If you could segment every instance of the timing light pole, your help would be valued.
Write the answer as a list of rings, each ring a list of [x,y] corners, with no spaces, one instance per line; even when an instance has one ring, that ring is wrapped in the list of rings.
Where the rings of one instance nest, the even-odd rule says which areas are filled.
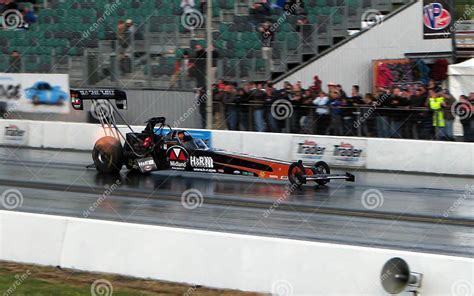
[[[207,52],[206,56],[207,58],[206,63],[207,61],[206,74],[206,94],[207,98],[206,107],[206,129],[212,129],[213,125],[213,91],[212,87],[213,83],[213,76],[211,72],[213,64],[213,49],[212,26],[212,11],[213,1],[211,0],[206,1],[207,6],[206,29]]]

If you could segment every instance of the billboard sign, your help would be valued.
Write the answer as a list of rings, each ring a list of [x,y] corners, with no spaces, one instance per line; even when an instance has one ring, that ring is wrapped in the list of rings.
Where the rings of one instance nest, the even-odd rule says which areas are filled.
[[[423,27],[424,39],[430,39],[451,38],[451,26],[454,20],[454,6],[452,0],[423,0]]]
[[[291,160],[293,161],[302,160],[306,165],[311,165],[318,161],[325,161],[331,165],[349,167],[365,167],[366,163],[367,143],[365,139],[359,139],[353,138],[349,139],[321,137],[315,136],[294,136],[292,143],[292,153]]]
[[[69,113],[69,80],[67,74],[39,74],[7,73],[0,73],[0,101],[7,102],[7,112],[46,113]]]

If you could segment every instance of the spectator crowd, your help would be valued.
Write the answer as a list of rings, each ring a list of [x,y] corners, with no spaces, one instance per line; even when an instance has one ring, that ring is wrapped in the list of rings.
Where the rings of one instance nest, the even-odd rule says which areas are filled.
[[[287,12],[285,16],[291,15],[297,17],[298,31],[303,31],[302,26],[308,24],[308,20],[304,8],[304,0],[257,0],[249,7],[249,21],[255,31],[259,33],[261,44],[261,56],[266,62],[266,67],[270,71],[274,71],[272,45],[275,40],[277,31],[275,26],[279,25],[272,18],[272,13],[276,10]],[[171,80],[171,86],[176,85],[176,82],[180,76],[186,76],[195,79],[198,88],[205,85],[205,78],[206,74],[205,61],[200,61],[206,58],[206,49],[199,45],[193,47],[194,53],[187,51],[185,57],[179,56],[178,64],[176,65],[175,72]],[[190,13],[197,8],[203,15],[207,13],[207,0],[181,0],[180,7],[183,14]],[[214,49],[213,54],[213,72],[216,71],[216,60],[219,56],[218,52]],[[189,58],[195,61],[183,66],[180,62]],[[200,63],[204,63],[203,68]],[[209,74],[214,76],[214,72]],[[204,25],[204,22],[199,25]]]
[[[474,92],[456,99],[446,89],[442,89],[435,81],[430,80],[428,84],[396,85],[390,88],[379,88],[376,93],[359,94],[359,86],[354,85],[349,93],[344,90],[342,86],[331,82],[324,88],[319,77],[315,75],[313,84],[305,89],[299,81],[294,84],[287,81],[281,89],[277,89],[271,82],[246,82],[241,85],[221,80],[214,85],[214,126],[234,130],[269,132],[284,132],[310,134],[344,136],[358,136],[391,138],[455,140],[453,129],[455,119],[459,118],[463,127],[464,141],[474,143]],[[202,90],[199,95],[204,95]],[[201,108],[204,114],[205,108]]]
[[[3,26],[11,26],[11,24],[17,25],[16,29],[27,30],[31,24],[36,23],[37,19],[35,14],[33,5],[37,2],[29,0],[30,1],[0,0],[0,14],[3,19],[1,23],[1,29],[13,29],[11,28],[3,28]],[[21,17],[21,19],[18,18]]]

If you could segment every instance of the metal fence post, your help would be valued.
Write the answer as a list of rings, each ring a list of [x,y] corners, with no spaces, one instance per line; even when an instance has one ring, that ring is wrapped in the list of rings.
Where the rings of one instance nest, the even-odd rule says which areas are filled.
[[[291,133],[291,124],[292,116],[288,117],[286,117],[285,120],[285,128],[287,133]]]
[[[115,53],[114,53],[110,55],[110,76],[112,81],[116,81],[117,79],[117,57]]]
[[[357,126],[357,134],[360,138],[362,135],[362,131],[361,127],[363,123],[363,122],[360,121],[361,115],[361,108],[359,107],[357,107],[356,117],[357,119],[356,118]]]

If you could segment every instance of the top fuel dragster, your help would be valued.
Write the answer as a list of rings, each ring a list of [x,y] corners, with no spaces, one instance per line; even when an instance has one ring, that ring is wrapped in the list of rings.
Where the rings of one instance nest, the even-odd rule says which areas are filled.
[[[347,173],[339,175],[330,173],[330,168],[328,164],[322,161],[318,161],[311,167],[303,165],[302,161],[290,162],[209,148],[201,139],[193,138],[191,134],[185,130],[173,128],[167,125],[165,117],[154,117],[147,120],[145,129],[141,132],[136,132],[127,124],[130,131],[124,135],[117,126],[115,116],[119,117],[125,122],[118,109],[127,109],[127,100],[125,92],[119,90],[99,89],[77,89],[71,91],[71,100],[73,108],[77,110],[83,110],[83,100],[91,100],[106,135],[95,143],[92,153],[95,168],[101,173],[118,173],[124,165],[130,170],[146,173],[158,170],[171,170],[240,175],[279,180],[286,180],[299,187],[309,181],[314,181],[320,185],[324,185],[331,180],[338,179],[355,182],[354,175]],[[105,104],[114,111],[107,115],[101,107]],[[115,106],[109,101],[115,100]]]

